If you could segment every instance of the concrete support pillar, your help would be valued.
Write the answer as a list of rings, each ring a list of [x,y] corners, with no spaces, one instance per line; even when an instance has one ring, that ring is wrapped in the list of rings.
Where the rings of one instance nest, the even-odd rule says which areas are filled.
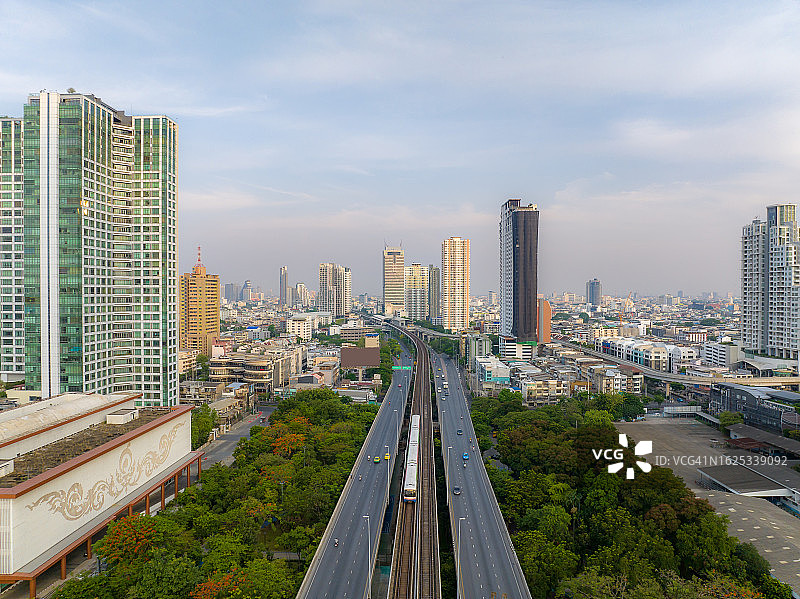
[[[66,555],[65,555],[61,557],[60,564],[60,577],[63,581],[66,577]]]
[[[665,397],[668,399],[670,396],[670,391],[671,389],[670,382],[667,381],[665,385]]]
[[[36,597],[36,579],[35,577],[29,580],[29,598],[31,599],[35,599]]]
[[[160,496],[161,502],[161,509],[163,510],[165,506],[165,491],[166,483],[162,483],[161,486],[161,492]]]

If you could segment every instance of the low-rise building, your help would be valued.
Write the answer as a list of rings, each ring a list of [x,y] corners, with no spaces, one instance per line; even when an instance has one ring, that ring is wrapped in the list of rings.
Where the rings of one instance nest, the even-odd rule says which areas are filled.
[[[717,342],[707,341],[702,345],[701,354],[702,359],[709,365],[730,368],[741,360],[744,356],[741,346],[735,344],[729,340],[727,341]]]
[[[73,552],[87,553],[91,558],[92,544],[110,522],[119,516],[132,514],[135,508],[150,514],[188,484],[191,465],[196,464],[199,475],[202,452],[191,452],[191,406],[135,408],[139,393],[91,394],[68,393],[0,413],[0,522],[0,582],[29,581],[30,597],[35,597],[37,577],[60,562],[61,578],[66,577],[67,559]]]
[[[195,370],[197,366],[196,360],[200,353],[200,349],[190,349],[186,350],[178,350],[178,361],[179,375],[187,375]]]
[[[294,316],[286,320],[286,331],[291,337],[300,339],[303,341],[307,341],[312,338],[313,330],[313,319],[306,315]]]
[[[537,345],[532,342],[517,342],[516,337],[510,336],[499,336],[499,352],[501,360],[514,361],[532,361],[537,354]]]
[[[784,428],[794,428],[786,425],[787,420],[783,414],[796,412],[795,407],[800,405],[800,394],[766,387],[753,387],[732,383],[719,383],[718,387],[719,391],[712,394],[709,404],[709,412],[716,415],[723,411],[737,412],[743,414],[744,424],[781,433]]]

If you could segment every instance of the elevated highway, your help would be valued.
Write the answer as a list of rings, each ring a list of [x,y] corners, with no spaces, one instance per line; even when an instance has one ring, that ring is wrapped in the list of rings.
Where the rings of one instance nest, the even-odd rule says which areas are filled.
[[[389,498],[389,480],[396,461],[399,436],[411,381],[411,370],[395,370],[391,387],[380,407],[332,515],[297,595],[298,599],[363,599],[368,596],[377,552],[381,528]],[[399,361],[401,366],[411,367],[413,358],[404,352]],[[379,457],[379,463],[372,461],[375,456]]]
[[[432,360],[445,470],[445,476],[456,567],[458,598],[463,599],[532,599],[529,590],[487,474],[472,425],[466,396],[457,367],[451,359],[435,354]],[[468,459],[462,458],[466,452]]]

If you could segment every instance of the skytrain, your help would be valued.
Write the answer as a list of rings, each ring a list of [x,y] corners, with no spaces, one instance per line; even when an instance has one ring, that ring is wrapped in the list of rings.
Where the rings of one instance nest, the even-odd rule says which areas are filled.
[[[418,476],[418,459],[419,447],[420,415],[412,415],[409,431],[409,438],[403,488],[403,501],[408,502],[416,502],[417,498]]]

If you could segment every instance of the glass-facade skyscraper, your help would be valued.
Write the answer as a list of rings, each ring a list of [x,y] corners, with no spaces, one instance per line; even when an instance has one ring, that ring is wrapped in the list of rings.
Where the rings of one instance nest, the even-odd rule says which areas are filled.
[[[15,382],[24,378],[25,369],[24,356],[24,328],[23,257],[23,171],[22,120],[18,118],[0,117],[0,224],[0,327],[0,381],[5,382]]]
[[[178,346],[177,287],[177,164],[178,130],[176,123],[164,116],[131,116],[109,106],[95,96],[77,93],[42,92],[30,95],[23,111],[21,143],[23,161],[21,170],[22,186],[22,253],[12,250],[12,273],[22,272],[24,315],[24,374],[27,388],[40,390],[43,398],[66,392],[96,392],[141,391],[141,405],[175,405],[178,398],[177,350]],[[9,215],[3,198],[2,226],[17,222],[18,199],[13,198]],[[2,322],[17,311],[2,302]],[[1,119],[0,134],[9,129]],[[15,235],[11,248],[19,246]]]
[[[541,341],[538,308],[538,236],[539,212],[536,205],[521,206],[521,199],[509,199],[501,208],[499,232],[500,248],[500,294],[501,318],[500,333],[505,336],[514,336],[520,343],[537,343]]]

